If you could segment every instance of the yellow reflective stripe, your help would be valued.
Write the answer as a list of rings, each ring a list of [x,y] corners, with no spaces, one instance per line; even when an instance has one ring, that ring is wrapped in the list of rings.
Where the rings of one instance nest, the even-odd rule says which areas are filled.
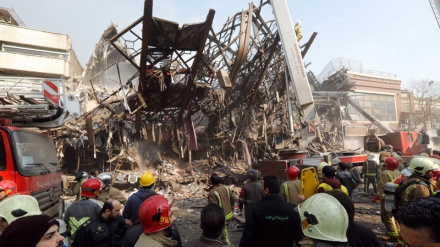
[[[220,207],[223,208],[222,205],[221,197],[220,196],[218,192],[216,191],[214,191],[215,194],[218,200],[219,204]]]
[[[229,220],[233,218],[233,212],[229,212],[231,213],[228,213],[225,217],[226,220]]]
[[[73,235],[74,235],[77,230],[88,220],[91,218],[89,217],[84,217],[79,220],[75,220],[77,219],[73,217],[70,217],[69,220],[69,226],[71,227],[70,234]]]
[[[290,202],[290,200],[288,188],[286,181],[283,185],[284,187],[285,197],[287,202]]]

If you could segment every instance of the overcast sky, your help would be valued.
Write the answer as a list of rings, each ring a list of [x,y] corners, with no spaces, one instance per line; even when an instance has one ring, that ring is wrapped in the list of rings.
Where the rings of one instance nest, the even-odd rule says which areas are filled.
[[[394,73],[404,82],[414,80],[433,80],[440,83],[440,30],[436,22],[428,0],[311,0],[288,0],[292,21],[301,20],[304,37],[302,42],[306,42],[315,31],[318,35],[304,60],[312,63],[308,68],[318,75],[331,59],[342,57],[362,61],[364,69]],[[143,15],[143,0],[19,0],[0,0],[0,7],[13,8],[27,27],[42,30],[67,34],[72,38],[74,49],[81,63],[85,65],[104,30],[113,21],[120,31]],[[247,8],[250,1],[236,0],[155,0],[153,4],[153,15],[183,24],[204,21],[210,8],[215,9],[214,30],[218,31],[228,18],[237,12]],[[254,4],[260,4],[258,0]]]

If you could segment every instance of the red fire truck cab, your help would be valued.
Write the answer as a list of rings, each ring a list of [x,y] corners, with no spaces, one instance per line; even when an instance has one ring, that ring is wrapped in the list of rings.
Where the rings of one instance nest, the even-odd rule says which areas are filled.
[[[61,213],[65,202],[60,198],[62,191],[61,171],[58,162],[57,155],[54,143],[50,137],[40,133],[16,127],[8,126],[0,126],[0,180],[10,180],[16,183],[19,194],[23,194],[30,195],[36,198],[43,213],[51,216],[55,216]]]

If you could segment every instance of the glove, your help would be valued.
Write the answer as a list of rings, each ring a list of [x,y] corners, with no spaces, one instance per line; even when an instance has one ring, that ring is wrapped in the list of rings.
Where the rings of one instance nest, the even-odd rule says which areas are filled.
[[[373,202],[377,203],[380,202],[381,199],[380,196],[376,196],[373,198]]]

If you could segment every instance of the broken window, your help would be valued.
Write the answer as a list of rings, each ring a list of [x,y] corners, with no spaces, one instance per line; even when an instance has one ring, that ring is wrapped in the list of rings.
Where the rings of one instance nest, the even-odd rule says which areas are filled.
[[[395,101],[395,97],[392,95],[384,95],[365,93],[357,93],[353,98],[362,108],[380,121],[397,121]],[[370,121],[353,108],[350,104],[348,107],[349,113],[353,120],[366,121]]]

